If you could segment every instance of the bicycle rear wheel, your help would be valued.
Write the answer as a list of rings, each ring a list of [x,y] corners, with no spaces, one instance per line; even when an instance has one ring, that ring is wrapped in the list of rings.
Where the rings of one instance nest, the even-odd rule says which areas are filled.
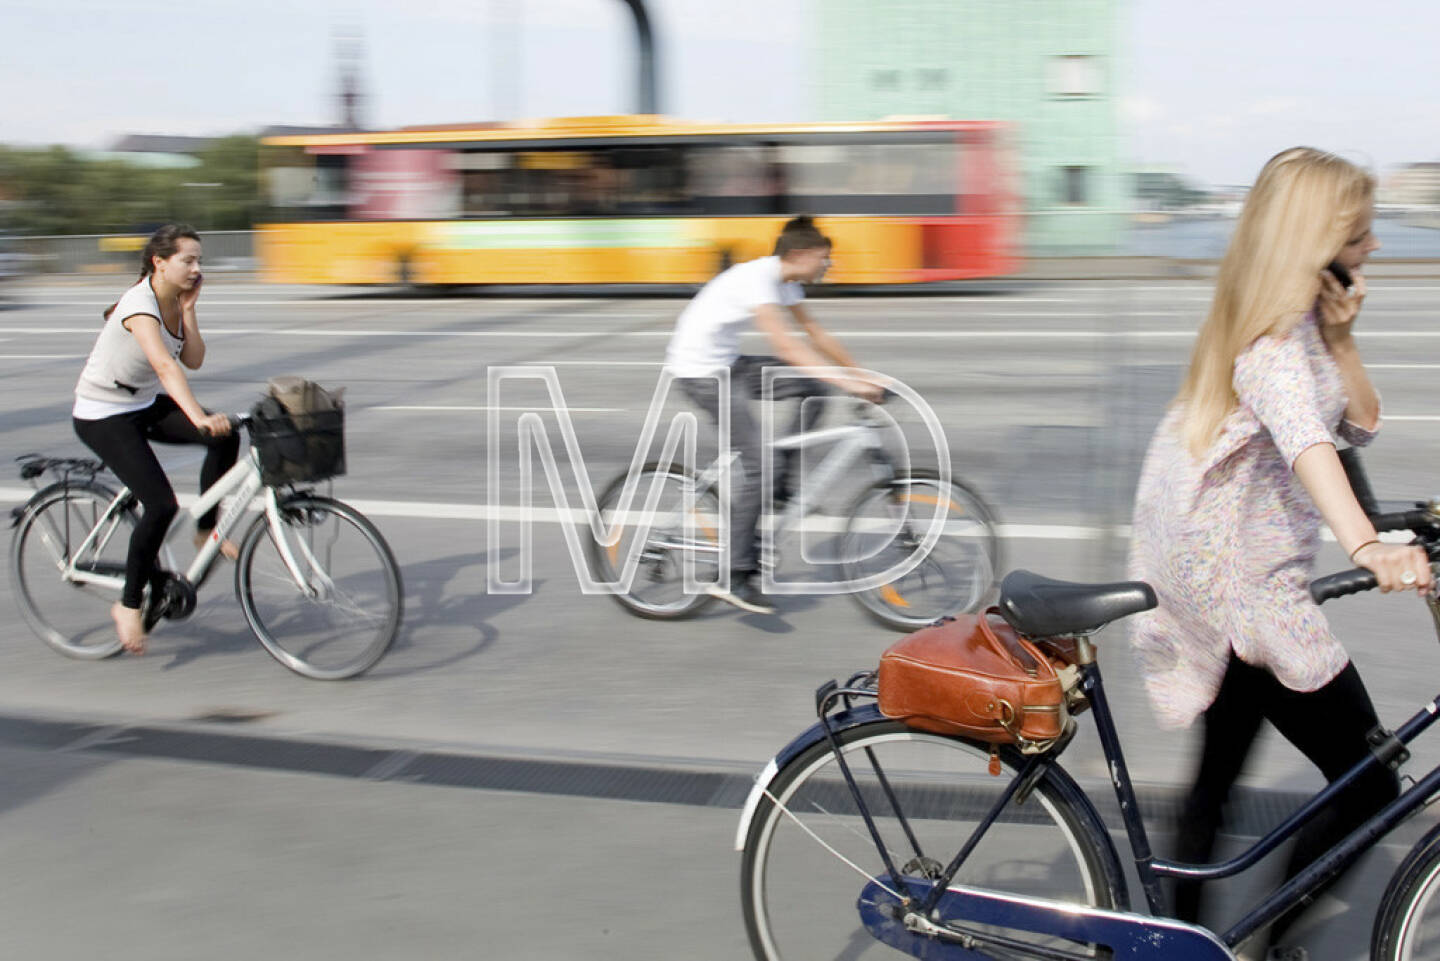
[[[895,949],[875,939],[863,924],[857,899],[870,879],[884,879],[885,868],[827,741],[822,740],[793,759],[777,774],[754,815],[744,849],[741,883],[744,918],[754,955],[762,961],[847,958],[857,961],[901,956]],[[920,881],[936,879],[1016,772],[1023,758],[1011,748],[1001,748],[1002,775],[988,774],[989,746],[913,730],[887,719],[864,724],[839,734],[841,749],[897,871]],[[1022,805],[1009,804],[958,872],[953,882],[1109,908],[1124,900],[1122,879],[1099,822],[1068,795],[1074,786],[1051,771]],[[1092,948],[1021,932],[1005,931],[1012,938],[1094,954]]]
[[[403,596],[399,569],[386,542],[371,522],[349,505],[327,497],[299,493],[280,502],[281,530],[274,531],[265,516],[256,520],[242,542],[236,568],[236,590],[245,617],[266,650],[289,669],[312,679],[333,680],[356,676],[373,666],[391,646],[401,621]],[[297,566],[293,573],[284,559],[282,543]]]
[[[897,630],[913,631],[943,616],[977,610],[988,597],[1000,566],[999,545],[993,512],[975,492],[956,480],[942,482],[935,474],[919,471],[880,482],[862,492],[849,509],[846,531],[840,549],[845,578],[852,581],[877,574],[914,555],[932,524],[939,524],[939,539],[913,570],[880,587],[855,592],[852,597],[875,621]]]
[[[39,493],[26,508],[13,537],[11,555],[11,583],[24,619],[40,638],[58,652],[79,659],[102,659],[118,653],[121,647],[109,609],[120,598],[120,590],[65,579],[64,574],[72,559],[80,570],[124,578],[129,541],[137,519],[133,507],[118,511],[81,555],[76,555],[117,494],[98,483],[57,484]]]
[[[592,570],[599,581],[620,583],[630,564],[635,564],[630,584],[613,591],[611,596],[632,614],[651,619],[678,619],[693,616],[714,599],[706,592],[686,592],[683,576],[685,562],[693,562],[694,578],[703,585],[717,581],[722,557],[719,536],[721,512],[717,496],[708,490],[692,494],[696,483],[691,475],[679,468],[661,469],[658,464],[648,464],[640,474],[634,497],[625,515],[620,510],[626,476],[619,477],[599,496],[597,505],[603,530],[618,529],[618,539],[612,544],[600,544],[591,536],[587,541]],[[653,515],[646,516],[652,485],[659,487]]]

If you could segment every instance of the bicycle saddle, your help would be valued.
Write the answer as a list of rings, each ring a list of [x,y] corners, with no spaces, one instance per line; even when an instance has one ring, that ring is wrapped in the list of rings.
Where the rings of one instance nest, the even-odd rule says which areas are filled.
[[[1158,602],[1153,589],[1145,582],[1133,581],[1098,584],[1085,584],[1052,579],[1024,570],[1014,570],[1003,579],[1000,590],[999,609],[1004,619],[1019,632],[1029,637],[1043,637],[1078,634],[1096,629],[1114,620],[1156,607]]]

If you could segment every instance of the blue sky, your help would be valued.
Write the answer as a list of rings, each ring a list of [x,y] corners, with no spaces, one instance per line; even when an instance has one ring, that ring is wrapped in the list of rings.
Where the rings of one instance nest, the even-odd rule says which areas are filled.
[[[214,134],[274,124],[333,121],[334,31],[339,25],[356,24],[364,37],[370,123],[381,126],[486,119],[501,115],[550,116],[623,112],[633,105],[633,42],[629,14],[619,0],[253,0],[242,4],[218,0],[0,0],[0,36],[8,40],[0,66],[0,141],[103,146],[125,132]],[[1327,147],[1379,167],[1440,158],[1440,82],[1432,65],[1440,26],[1440,5],[1404,0],[1372,4],[1278,0],[1120,0],[1124,14],[1120,102],[1129,156],[1137,162],[1171,164],[1211,184],[1247,182],[1269,154],[1298,142]],[[663,107],[671,114],[700,119],[809,119],[816,100],[810,77],[810,34],[818,0],[649,0],[662,45]]]

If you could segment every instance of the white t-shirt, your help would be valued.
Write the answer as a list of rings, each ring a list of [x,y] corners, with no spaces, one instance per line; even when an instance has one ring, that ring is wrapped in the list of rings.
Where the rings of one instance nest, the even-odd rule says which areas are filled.
[[[138,342],[123,323],[131,317],[143,314],[161,320],[162,313],[150,282],[148,277],[138,282],[123,294],[104,326],[82,372],[71,416],[83,420],[96,420],[149,407],[161,391],[158,378]],[[183,330],[180,337],[172,336],[162,320],[160,325],[162,342],[171,357],[177,357],[184,345]],[[121,389],[121,382],[130,386]]]
[[[667,350],[665,364],[677,377],[699,377],[711,375],[730,366],[740,355],[739,336],[753,320],[758,307],[767,304],[791,307],[804,299],[802,284],[782,281],[780,257],[770,256],[732,266],[708,282],[680,314]]]

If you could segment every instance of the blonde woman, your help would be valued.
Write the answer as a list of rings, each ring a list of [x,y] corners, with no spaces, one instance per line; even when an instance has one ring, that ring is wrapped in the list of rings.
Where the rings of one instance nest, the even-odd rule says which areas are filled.
[[[1374,178],[1336,155],[1304,147],[1282,151],[1264,166],[1246,202],[1220,269],[1209,314],[1199,333],[1184,384],[1152,440],[1137,493],[1129,573],[1156,588],[1160,607],[1136,619],[1131,638],[1142,661],[1148,693],[1163,725],[1179,728],[1203,719],[1203,742],[1197,777],[1180,816],[1177,858],[1190,862],[1208,861],[1228,791],[1238,777],[1262,720],[1268,720],[1332,780],[1369,754],[1365,734],[1379,723],[1365,687],[1308,591],[1324,520],[1354,564],[1373,570],[1383,591],[1431,588],[1431,568],[1419,547],[1382,544],[1347,483],[1336,449],[1337,437],[1353,445],[1367,444],[1380,426],[1380,404],[1351,334],[1367,290],[1360,268],[1380,245],[1371,231]],[[1293,875],[1398,792],[1394,774],[1375,768],[1298,836],[1286,876]],[[1200,911],[1199,884],[1176,885],[1176,916],[1193,921]],[[1326,267],[1335,261],[1354,276],[1349,290]],[[1272,944],[1294,921],[1293,913],[1271,927]],[[1270,949],[1273,957],[1305,958],[1303,949]]]

